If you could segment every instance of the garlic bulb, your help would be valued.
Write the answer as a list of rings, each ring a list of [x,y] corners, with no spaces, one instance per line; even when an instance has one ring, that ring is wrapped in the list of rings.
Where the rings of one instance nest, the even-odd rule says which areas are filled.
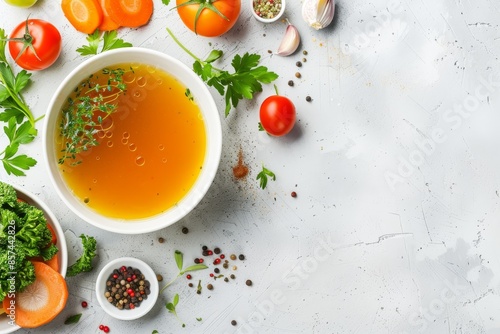
[[[334,16],[335,8],[335,4],[334,0],[304,0],[302,8],[302,15],[305,21],[313,28],[317,30],[322,29],[328,26],[332,21]]]
[[[289,22],[286,29],[285,34],[278,49],[277,55],[284,56],[288,56],[294,53],[298,47],[300,43],[300,36],[298,31],[296,27]]]

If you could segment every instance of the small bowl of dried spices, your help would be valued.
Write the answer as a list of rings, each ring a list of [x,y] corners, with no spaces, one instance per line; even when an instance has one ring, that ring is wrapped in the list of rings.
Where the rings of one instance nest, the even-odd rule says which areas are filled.
[[[99,273],[96,283],[96,293],[97,299],[104,311],[116,319],[125,320],[132,320],[140,318],[149,312],[156,303],[159,293],[159,288],[155,273],[149,265],[139,259],[128,257],[122,257],[109,262]]]
[[[250,0],[252,8],[252,13],[255,18],[259,21],[265,23],[271,23],[279,20],[282,16],[285,10],[286,0]]]

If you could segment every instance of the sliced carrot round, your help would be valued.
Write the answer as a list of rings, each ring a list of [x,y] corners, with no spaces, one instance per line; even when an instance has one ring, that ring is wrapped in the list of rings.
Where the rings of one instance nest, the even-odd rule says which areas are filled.
[[[120,26],[119,24],[115,22],[111,19],[109,14],[105,7],[105,0],[99,0],[101,7],[103,15],[102,21],[98,28],[101,31],[109,31],[118,29]]]
[[[61,7],[65,16],[75,29],[86,34],[91,34],[98,28],[102,21],[103,15],[101,7],[98,0],[62,0]]]
[[[36,279],[33,283],[26,287],[24,291],[16,293],[14,303],[11,303],[12,298],[6,297],[3,301],[3,308],[8,309],[10,305],[15,305],[15,323],[21,327],[26,328],[33,328],[38,327],[47,323],[54,319],[64,308],[66,304],[68,296],[68,291],[65,279],[62,275],[47,265],[41,262],[32,262],[35,270]]]
[[[128,27],[138,27],[148,23],[153,13],[153,0],[104,0],[104,6],[109,15],[112,20],[121,26]]]

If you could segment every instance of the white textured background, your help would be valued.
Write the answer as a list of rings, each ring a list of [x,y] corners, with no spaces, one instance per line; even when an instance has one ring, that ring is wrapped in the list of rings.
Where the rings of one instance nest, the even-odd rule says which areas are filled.
[[[99,253],[94,272],[68,279],[70,298],[66,310],[48,326],[23,333],[99,333],[98,324],[106,324],[116,333],[201,333],[500,333],[499,192],[500,100],[500,3],[495,0],[357,0],[337,2],[335,24],[317,33],[300,18],[301,0],[288,0],[286,15],[302,34],[301,50],[287,59],[269,55],[268,50],[276,50],[287,26],[282,22],[266,26],[253,19],[247,1],[235,28],[222,37],[211,39],[196,36],[185,28],[174,11],[157,0],[151,24],[136,30],[124,29],[118,34],[135,45],[162,51],[191,66],[192,60],[167,36],[167,26],[193,51],[202,57],[213,47],[225,50],[225,67],[235,53],[256,52],[263,56],[262,63],[281,76],[277,82],[280,92],[294,100],[298,111],[298,122],[293,132],[285,138],[270,138],[257,131],[258,105],[274,91],[270,84],[253,102],[244,102],[222,122],[224,139],[222,160],[214,184],[198,208],[179,223],[155,233],[127,236],[99,231],[72,214],[57,197],[42,162],[40,137],[28,149],[40,162],[25,178],[15,178],[0,171],[2,180],[20,185],[39,195],[54,210],[64,228],[69,245],[70,263],[80,253],[75,237],[84,232],[98,238]],[[114,321],[99,308],[94,293],[94,281],[100,268],[109,260],[127,254],[147,261],[168,280],[177,274],[172,252],[177,248],[185,253],[186,262],[197,256],[203,244],[221,247],[225,254],[244,253],[248,259],[236,270],[237,279],[229,284],[218,280],[213,291],[198,296],[181,279],[167,290],[149,316],[134,322]],[[59,60],[52,68],[33,75],[34,83],[24,95],[37,116],[44,113],[54,88],[83,58],[74,51],[86,38],[67,24],[56,0],[42,0],[30,10],[13,8],[0,1],[0,26],[9,31],[27,16],[48,19],[61,30],[65,47]],[[236,181],[231,174],[241,146],[251,173],[244,181]],[[263,192],[255,179],[262,163],[277,173],[277,179]],[[182,296],[177,312],[187,325],[184,330],[163,305],[177,292]],[[300,70],[302,79],[295,79],[295,62],[302,59],[302,50],[308,50],[307,61]],[[71,326],[62,325],[66,316],[83,311],[81,322]],[[222,114],[224,99],[211,90]],[[206,284],[208,272],[192,274]],[[243,282],[250,277],[255,285],[249,289]],[[82,310],[80,301],[87,300],[90,308]],[[191,230],[186,236],[180,232],[183,225]],[[160,235],[167,240],[163,245],[156,242]],[[314,99],[310,104],[304,100],[308,94]],[[230,326],[233,319],[237,319],[239,327]],[[290,191],[297,191],[297,199],[290,196]],[[296,86],[286,85],[291,78]]]

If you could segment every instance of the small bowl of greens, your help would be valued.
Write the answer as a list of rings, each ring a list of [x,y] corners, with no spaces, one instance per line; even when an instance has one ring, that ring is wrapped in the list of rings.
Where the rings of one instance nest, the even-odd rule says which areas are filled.
[[[35,281],[36,263],[40,263],[51,268],[60,278],[62,285],[65,285],[64,278],[67,268],[67,247],[63,231],[57,219],[51,210],[40,198],[28,191],[19,187],[0,182],[0,231],[0,286],[0,334],[10,333],[19,329],[20,313],[3,307],[12,299],[8,296],[14,296],[32,287]],[[14,313],[17,317],[15,323],[9,313]],[[15,284],[9,283],[14,281],[11,277],[15,278]],[[44,321],[52,321],[50,317]],[[16,303],[16,307],[23,304]]]

